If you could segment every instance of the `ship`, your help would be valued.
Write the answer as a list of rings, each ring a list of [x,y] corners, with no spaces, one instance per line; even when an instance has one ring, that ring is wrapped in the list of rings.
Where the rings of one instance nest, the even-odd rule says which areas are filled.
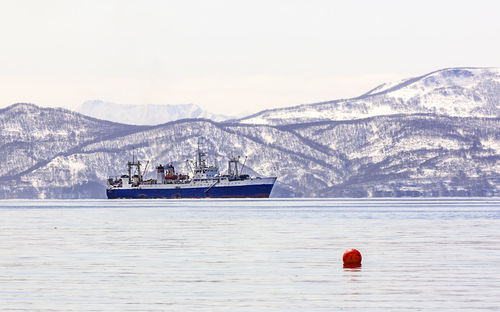
[[[195,161],[186,161],[188,166],[192,169],[192,175],[177,173],[172,163],[164,165],[159,164],[156,168],[156,179],[144,180],[143,173],[141,169],[142,163],[133,156],[131,161],[127,161],[127,173],[118,177],[108,177],[107,182],[106,194],[108,199],[163,199],[202,198],[268,198],[278,177],[253,177],[243,173],[246,161],[242,164],[239,157],[230,156],[228,162],[228,169],[226,174],[221,174],[218,167],[214,165],[207,165],[206,153],[201,149],[199,140]],[[148,161],[145,168],[147,169]]]

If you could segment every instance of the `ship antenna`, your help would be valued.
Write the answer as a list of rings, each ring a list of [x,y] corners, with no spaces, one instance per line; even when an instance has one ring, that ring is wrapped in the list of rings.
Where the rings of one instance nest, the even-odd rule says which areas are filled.
[[[201,159],[200,142],[200,138],[198,138],[197,149],[197,164],[198,168],[201,168]]]

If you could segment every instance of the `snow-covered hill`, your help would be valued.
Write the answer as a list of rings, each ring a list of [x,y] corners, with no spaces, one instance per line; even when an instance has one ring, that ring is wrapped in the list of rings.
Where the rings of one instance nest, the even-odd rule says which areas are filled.
[[[28,172],[56,155],[70,151],[84,144],[109,137],[130,132],[141,127],[118,124],[95,119],[64,109],[41,108],[31,104],[15,104],[0,110],[0,180],[5,177],[15,177],[23,172]]]
[[[346,120],[383,115],[427,113],[461,117],[500,117],[500,68],[454,68],[441,70],[415,78],[406,79],[400,82],[384,84],[356,98],[338,100],[265,111],[240,119],[240,123],[275,125],[319,121],[324,120]]]
[[[165,123],[171,121],[188,118],[201,118],[210,119],[216,121],[221,121],[234,118],[230,116],[214,114],[204,110],[195,104],[159,105],[150,104],[148,105],[128,105],[118,104],[97,100],[87,101],[80,105],[77,109],[79,113],[96,118],[120,123],[140,125],[155,125]]]
[[[171,162],[181,171],[186,172],[185,160],[193,157],[199,136],[205,138],[210,161],[225,169],[228,154],[248,155],[247,173],[279,176],[272,196],[296,196],[315,197],[350,196],[499,196],[498,172],[500,172],[500,120],[496,118],[464,118],[440,116],[429,114],[383,116],[349,121],[330,121],[280,126],[229,124],[200,119],[182,120],[156,126],[135,127],[97,120],[64,110],[38,108],[30,105],[16,105],[0,112],[1,127],[10,129],[7,136],[2,131],[1,154],[0,198],[32,197],[53,198],[105,197],[105,178],[123,174],[134,147],[139,159],[150,160],[153,164]],[[8,119],[18,119],[14,126]],[[150,165],[148,175],[153,175]],[[8,160],[15,160],[13,166]]]

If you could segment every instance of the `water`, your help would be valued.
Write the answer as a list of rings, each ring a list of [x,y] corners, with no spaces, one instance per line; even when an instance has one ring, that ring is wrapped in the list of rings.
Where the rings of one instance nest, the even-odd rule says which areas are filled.
[[[327,311],[500,311],[500,199],[386,200],[174,200],[0,201],[0,311]],[[357,248],[363,255],[362,267],[354,269],[342,268],[342,253],[349,248]]]

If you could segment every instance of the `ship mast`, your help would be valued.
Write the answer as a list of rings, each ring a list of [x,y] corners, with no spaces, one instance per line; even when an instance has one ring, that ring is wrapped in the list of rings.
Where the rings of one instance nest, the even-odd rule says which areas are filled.
[[[229,158],[228,163],[228,175],[231,176],[237,177],[241,174],[242,174],[246,164],[247,156],[245,156],[245,160],[240,169],[239,167],[237,166],[242,164],[239,161],[241,157],[239,156],[235,156],[231,155]]]
[[[128,161],[127,163],[128,171],[129,181],[132,181],[133,179],[132,175],[137,171],[138,179],[139,182],[143,182],[142,181],[141,164],[139,160],[135,161],[135,149],[133,149],[133,157],[132,162]],[[135,169],[133,173],[132,172],[132,167],[135,167]]]
[[[206,155],[206,154],[202,149],[200,141],[200,139],[198,139],[197,150],[197,164],[196,164],[199,170],[204,170],[202,169],[206,168],[206,159],[204,158]]]
[[[237,177],[239,174],[238,170],[239,156],[232,156],[229,158],[228,165],[228,175],[231,176]]]

